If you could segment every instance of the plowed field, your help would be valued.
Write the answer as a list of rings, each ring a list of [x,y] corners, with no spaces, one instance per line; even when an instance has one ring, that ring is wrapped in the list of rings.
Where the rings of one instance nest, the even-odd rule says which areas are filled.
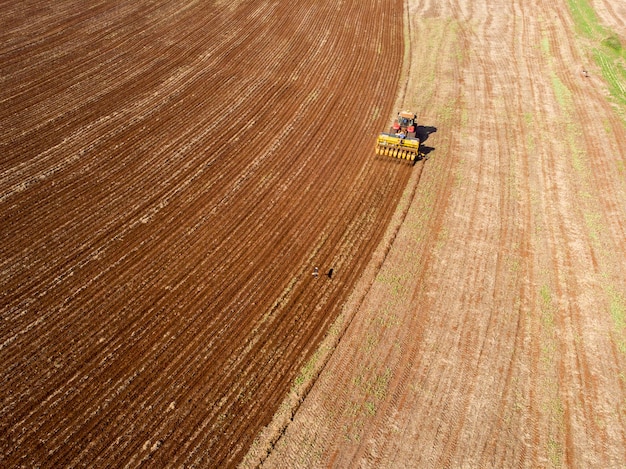
[[[626,468],[626,9],[623,2],[607,0],[555,2],[545,0],[409,1],[410,75],[403,107],[415,108],[422,121],[437,128],[432,158],[414,172],[378,255],[389,249],[380,269],[367,269],[333,330],[340,331],[309,367],[322,371],[270,455],[252,451],[246,460],[251,466],[263,460],[263,467],[570,468]]]
[[[389,123],[403,59],[402,4],[397,1],[148,1],[8,0],[0,3],[0,467],[47,467],[226,466],[238,463],[261,427],[267,424],[296,376],[336,317],[380,240],[414,167],[372,158],[375,134]],[[320,279],[311,275],[314,266],[320,266]]]

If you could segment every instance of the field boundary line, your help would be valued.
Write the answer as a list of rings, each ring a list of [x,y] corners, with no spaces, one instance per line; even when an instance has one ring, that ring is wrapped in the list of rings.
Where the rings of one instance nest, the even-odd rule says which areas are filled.
[[[425,160],[412,167],[412,173],[389,223],[383,237],[374,251],[370,260],[356,283],[341,312],[330,327],[323,340],[294,381],[290,391],[278,408],[271,421],[257,436],[239,466],[241,468],[261,467],[282,438],[300,408],[329,362],[370,291],[390,251],[414,201],[424,166]],[[401,109],[406,97],[411,66],[411,33],[408,0],[404,0],[403,17],[403,30],[404,50],[402,67],[394,109]],[[401,164],[390,159],[390,164]]]

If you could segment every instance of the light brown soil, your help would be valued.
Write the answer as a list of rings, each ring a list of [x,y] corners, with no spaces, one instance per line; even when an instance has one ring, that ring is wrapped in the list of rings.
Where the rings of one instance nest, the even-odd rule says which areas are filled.
[[[401,6],[392,0],[376,2],[329,1],[231,2],[32,0],[0,3],[0,467],[102,467],[171,466],[222,467],[237,464],[262,426],[267,425],[295,377],[336,317],[380,240],[414,168],[402,163],[372,158],[376,132],[388,125],[403,58]],[[310,273],[318,265],[322,274],[316,281]],[[335,270],[332,280],[322,275],[331,267]]]
[[[540,0],[450,1],[409,1],[411,73],[403,105],[416,110],[423,124],[438,128],[425,143],[437,149],[407,186],[408,211],[401,207],[391,223],[400,226],[379,271],[367,270],[354,292],[367,291],[362,302],[350,300],[346,333],[262,467],[490,467],[588,467],[621,468],[626,466],[626,135],[623,111],[612,104],[600,70],[592,58],[593,41],[578,36],[566,2]],[[623,39],[626,10],[615,2],[595,0],[601,20]]]

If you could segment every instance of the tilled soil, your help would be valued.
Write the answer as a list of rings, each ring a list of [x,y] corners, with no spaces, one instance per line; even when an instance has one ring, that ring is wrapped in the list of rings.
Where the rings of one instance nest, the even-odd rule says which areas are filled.
[[[403,57],[402,4],[391,0],[377,2],[285,1],[266,2],[122,1],[31,0],[0,3],[0,317],[0,467],[47,467],[228,466],[239,462],[260,428],[267,424],[295,377],[337,315],[380,240],[414,167],[372,157],[375,134],[389,124]],[[320,279],[311,275],[314,266],[320,267]]]
[[[346,332],[313,386],[262,467],[472,467],[595,467],[618,468],[626,466],[626,143],[625,109],[609,92],[607,73],[594,58],[611,29],[623,42],[626,11],[618,2],[594,1],[602,27],[593,27],[594,17],[585,10],[582,16],[591,26],[581,29],[569,7],[585,2],[447,0],[409,3],[411,50],[410,80],[404,104],[417,110],[423,124],[437,128],[425,143],[437,149],[408,184],[409,209],[398,211],[391,224],[399,227],[380,269],[361,279],[355,291],[368,291],[348,316]]]

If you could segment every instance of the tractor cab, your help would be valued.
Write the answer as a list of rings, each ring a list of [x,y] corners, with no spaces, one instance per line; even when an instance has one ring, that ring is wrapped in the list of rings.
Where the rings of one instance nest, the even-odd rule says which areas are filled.
[[[376,155],[391,156],[395,158],[404,159],[413,162],[422,158],[423,156],[420,149],[420,140],[416,134],[417,119],[414,113],[407,111],[403,111],[398,113],[389,133],[382,133],[378,135],[376,146]]]
[[[416,115],[411,112],[407,111],[403,111],[398,113],[397,117],[394,121],[392,128],[390,130],[390,134],[397,135],[401,135],[407,138],[416,138]]]

